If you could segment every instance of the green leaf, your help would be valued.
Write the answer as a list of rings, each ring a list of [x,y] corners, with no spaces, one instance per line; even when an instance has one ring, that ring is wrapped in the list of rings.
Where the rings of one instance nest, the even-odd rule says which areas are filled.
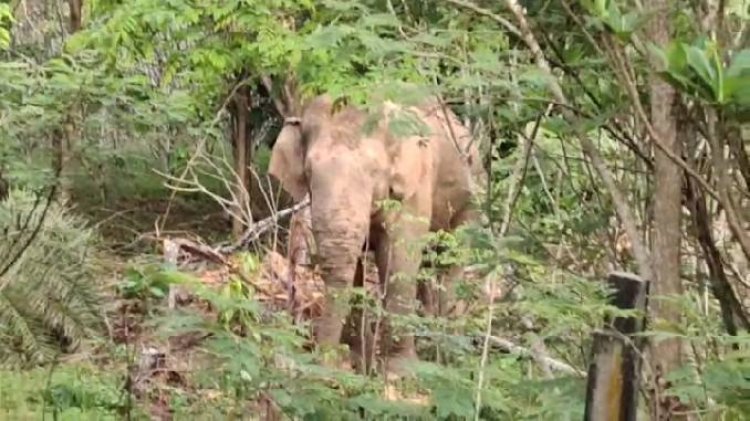
[[[410,39],[414,42],[425,44],[437,48],[444,48],[450,46],[453,41],[454,36],[449,33],[443,34],[440,36],[435,35],[434,33],[426,32],[420,32],[415,36]]]
[[[607,2],[607,0],[594,0],[593,9],[592,11],[594,12],[596,16],[600,18],[604,18],[608,17],[610,7]]]
[[[399,41],[386,39],[374,33],[367,31],[362,31],[356,34],[357,36],[365,48],[367,48],[372,55],[377,58],[393,53],[400,52],[404,52],[408,50],[403,43]]]
[[[750,49],[744,49],[735,54],[733,58],[726,71],[726,75],[728,78],[731,77],[750,76]]]
[[[370,14],[363,17],[360,22],[363,26],[372,27],[391,27],[395,28],[400,26],[402,24],[397,17],[390,13],[378,13],[374,14]]]
[[[724,84],[724,93],[726,101],[742,106],[750,106],[750,75],[741,76],[728,77]]]
[[[15,21],[12,12],[10,8],[10,4],[6,3],[0,3],[0,50],[6,50],[10,45],[10,29],[12,25]]]
[[[335,46],[351,32],[347,26],[329,26],[316,30],[305,38],[305,45],[311,48],[330,48]]]
[[[704,85],[704,89],[708,89],[712,97],[705,99],[719,99],[719,89],[722,83],[722,77],[721,70],[713,65],[712,60],[706,51],[693,46],[685,46],[686,56],[687,62],[690,67],[700,78]]]
[[[166,295],[164,290],[160,288],[153,286],[149,288],[150,293],[155,297],[159,298],[163,298]]]

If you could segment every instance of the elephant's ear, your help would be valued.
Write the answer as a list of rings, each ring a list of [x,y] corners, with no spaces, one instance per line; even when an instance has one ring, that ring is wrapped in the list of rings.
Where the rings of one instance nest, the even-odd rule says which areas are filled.
[[[307,192],[307,187],[304,172],[304,146],[302,140],[302,134],[300,124],[300,120],[296,118],[287,118],[273,148],[270,160],[268,173],[274,177],[280,182],[283,189],[291,195],[295,202],[299,201],[304,197]]]

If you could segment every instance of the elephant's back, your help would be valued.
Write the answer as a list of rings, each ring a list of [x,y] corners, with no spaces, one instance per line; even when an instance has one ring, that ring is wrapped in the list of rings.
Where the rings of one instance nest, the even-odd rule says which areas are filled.
[[[474,141],[470,131],[448,107],[444,107],[436,101],[420,108],[420,117],[430,127],[432,134],[430,138],[434,173],[432,229],[450,229],[455,212],[465,209],[471,200],[471,196],[477,182],[476,177],[480,177],[481,165],[478,146]]]

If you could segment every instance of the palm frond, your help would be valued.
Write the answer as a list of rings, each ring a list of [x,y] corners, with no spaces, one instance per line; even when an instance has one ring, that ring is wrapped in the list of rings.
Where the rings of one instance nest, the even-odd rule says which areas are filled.
[[[97,240],[96,232],[87,226],[86,221],[59,204],[52,204],[36,237],[0,280],[0,365],[23,365],[43,363],[68,349],[77,347],[80,341],[100,329],[102,322],[101,309],[101,287],[96,276],[96,268],[90,253]],[[0,260],[16,252],[15,246],[26,242],[31,234],[26,226],[37,226],[41,213],[35,207],[35,194],[22,190],[14,190],[0,205],[0,231],[6,236],[0,243]]]

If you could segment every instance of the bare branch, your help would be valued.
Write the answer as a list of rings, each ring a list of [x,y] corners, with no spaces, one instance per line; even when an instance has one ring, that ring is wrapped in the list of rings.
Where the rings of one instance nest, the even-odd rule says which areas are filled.
[[[598,150],[579,125],[575,125],[575,130],[583,151],[589,158],[611,195],[617,213],[626,231],[632,242],[635,257],[641,276],[645,279],[653,279],[649,255],[644,243],[639,234],[635,217],[624,194],[621,190],[605,163]],[[518,22],[522,37],[535,59],[537,67],[548,75],[549,86],[556,101],[567,105],[569,102],[562,89],[552,73],[548,63],[525,17],[525,13],[517,0],[506,0],[506,5],[514,14]],[[573,122],[577,121],[576,117],[567,107],[563,107],[561,111],[566,119]]]
[[[218,252],[225,254],[229,254],[246,247],[254,241],[258,239],[262,234],[272,227],[276,225],[277,221],[283,217],[290,215],[308,206],[310,203],[309,199],[296,204],[290,208],[277,212],[276,214],[257,222],[249,229],[233,244],[226,246],[218,247]]]
[[[529,161],[536,136],[542,120],[548,114],[552,107],[551,103],[545,113],[539,115],[535,123],[530,136],[523,135],[524,141],[524,146],[521,158],[516,162],[511,177],[511,185],[508,193],[508,197],[505,203],[505,215],[499,232],[502,237],[508,232],[512,218],[514,208],[520,194],[522,185],[526,175]]]
[[[533,351],[515,344],[506,339],[495,336],[490,336],[489,338],[492,345],[508,352],[519,354],[525,356],[539,359],[551,369],[557,371],[582,377],[586,376],[585,372],[569,365],[567,363],[545,356],[534,355]]]
[[[487,9],[481,7],[469,1],[463,0],[446,0],[446,1],[455,5],[463,7],[471,10],[481,15],[489,18],[496,22],[518,37],[521,37],[521,31],[514,25],[511,22]]]

